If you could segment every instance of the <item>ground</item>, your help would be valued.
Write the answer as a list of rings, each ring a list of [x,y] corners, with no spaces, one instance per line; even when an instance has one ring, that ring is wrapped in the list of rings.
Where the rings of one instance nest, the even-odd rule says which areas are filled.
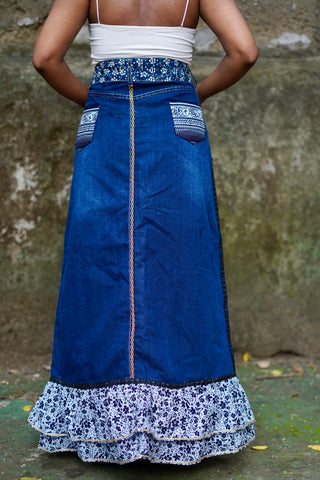
[[[24,480],[28,478],[34,480],[67,480],[71,479],[92,480],[217,480],[231,479],[260,480],[294,479],[301,480],[320,480],[320,452],[310,446],[317,448],[320,443],[320,362],[287,354],[263,360],[237,357],[237,370],[240,380],[246,391],[255,414],[257,436],[251,447],[266,446],[266,450],[257,450],[250,447],[236,454],[217,457],[208,459],[197,465],[184,467],[151,464],[146,461],[135,462],[124,466],[105,464],[85,464],[74,454],[46,454],[37,449],[38,434],[26,424],[28,409],[40,394],[49,376],[48,365],[51,360],[49,356],[25,358],[14,357],[14,361],[7,356],[0,359],[0,432],[0,480]]]

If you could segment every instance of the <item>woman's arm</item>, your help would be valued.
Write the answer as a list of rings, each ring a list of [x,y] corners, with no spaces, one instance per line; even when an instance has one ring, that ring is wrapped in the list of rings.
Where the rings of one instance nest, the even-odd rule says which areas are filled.
[[[258,55],[258,51],[253,37],[234,0],[200,0],[200,15],[206,23],[218,37],[226,53],[224,57],[215,70],[201,82],[197,85],[196,89],[201,103],[207,98],[227,88],[235,83],[253,66],[257,59]]]
[[[88,91],[88,87],[79,80],[72,72],[64,60],[64,57],[73,40],[88,16],[89,0],[55,0],[55,2],[37,40],[34,50],[33,57],[33,63],[35,68],[54,89],[64,96],[81,105],[85,103]]]

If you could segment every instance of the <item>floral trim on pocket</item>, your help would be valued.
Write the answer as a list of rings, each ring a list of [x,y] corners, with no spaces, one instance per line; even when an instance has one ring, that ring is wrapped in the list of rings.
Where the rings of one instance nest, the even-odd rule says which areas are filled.
[[[96,106],[98,107],[87,108],[83,111],[82,115],[78,129],[76,141],[74,146],[79,150],[81,150],[91,142],[92,140],[99,111],[100,106]]]
[[[176,135],[188,141],[193,144],[197,143],[205,139],[205,122],[203,117],[202,108],[195,104],[176,102],[170,102],[170,106]]]

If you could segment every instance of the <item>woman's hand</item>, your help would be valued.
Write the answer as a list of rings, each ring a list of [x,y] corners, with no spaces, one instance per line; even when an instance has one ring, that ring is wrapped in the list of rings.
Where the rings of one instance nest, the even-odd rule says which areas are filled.
[[[63,59],[70,45],[87,18],[89,5],[89,0],[56,0],[43,27],[35,46],[33,56],[33,63],[35,68],[56,91],[73,101],[83,106],[85,103],[88,91],[88,87],[79,80],[72,72]]]
[[[226,53],[224,57],[215,70],[195,87],[201,104],[207,98],[227,88],[235,83],[253,66],[257,59],[258,55],[258,51],[253,37],[234,0],[200,0],[200,15],[206,23],[216,35],[220,41]]]

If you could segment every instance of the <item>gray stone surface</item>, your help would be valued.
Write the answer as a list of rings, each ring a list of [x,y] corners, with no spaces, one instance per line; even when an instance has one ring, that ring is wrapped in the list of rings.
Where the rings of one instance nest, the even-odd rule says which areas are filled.
[[[318,358],[320,265],[319,206],[320,106],[317,100],[320,94],[319,9],[316,1],[242,1],[238,2],[256,37],[261,52],[259,62],[239,84],[209,100],[203,105],[212,143],[225,255],[233,343],[236,349],[259,355],[269,355],[284,349]],[[73,145],[81,109],[60,97],[47,86],[31,65],[32,46],[51,2],[36,2],[32,0],[6,2],[0,0],[0,81],[0,105],[2,116],[0,127],[0,188],[1,200],[0,231],[1,293],[0,316],[0,348],[4,352],[32,352],[41,354],[50,352],[54,314],[58,291],[64,230],[73,162]],[[201,24],[192,70],[199,79],[213,68],[221,54],[220,45]],[[91,70],[85,28],[69,54],[70,63],[77,74],[89,82]]]
[[[259,356],[281,350],[291,350],[306,355],[310,352],[319,356],[318,338],[320,333],[319,322],[320,301],[318,293],[320,286],[319,254],[320,250],[319,220],[320,140],[320,104],[314,100],[320,96],[320,63],[313,61],[300,62],[267,60],[262,59],[241,83],[215,98],[208,100],[205,110],[212,142],[216,178],[219,196],[227,275],[229,286],[232,329],[236,348],[242,350],[249,349]]]

